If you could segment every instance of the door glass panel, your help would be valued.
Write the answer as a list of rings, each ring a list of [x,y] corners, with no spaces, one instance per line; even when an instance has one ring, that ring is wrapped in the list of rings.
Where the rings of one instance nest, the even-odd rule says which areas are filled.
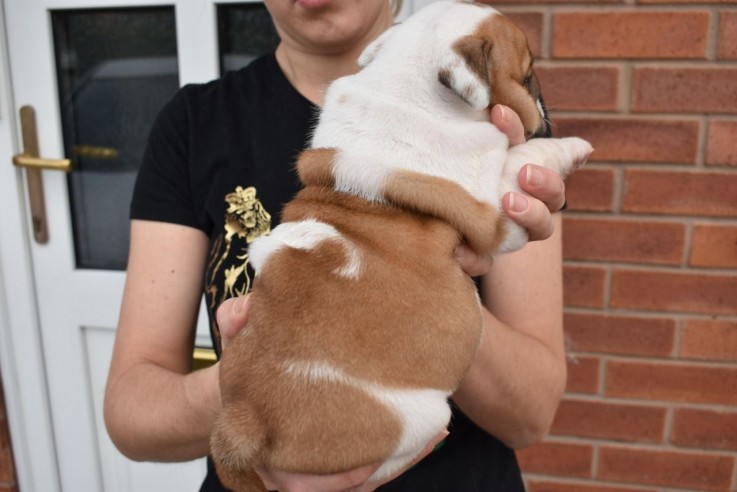
[[[78,268],[125,269],[129,242],[129,205],[136,174],[141,161],[149,131],[156,115],[178,88],[178,70],[174,7],[156,8],[104,9],[52,11],[52,22],[65,151],[72,160],[74,169],[69,176],[69,188],[73,219],[76,259]]]
[[[278,43],[279,39],[268,12],[262,3],[247,3],[243,4],[220,4],[217,9],[221,73],[242,68],[261,55],[273,51]]]

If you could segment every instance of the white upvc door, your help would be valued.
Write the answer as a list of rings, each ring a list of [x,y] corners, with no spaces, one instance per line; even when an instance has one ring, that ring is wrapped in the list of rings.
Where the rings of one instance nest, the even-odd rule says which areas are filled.
[[[128,203],[143,144],[141,129],[149,127],[153,116],[179,85],[218,78],[222,65],[229,69],[249,59],[237,50],[225,53],[217,40],[235,35],[241,48],[254,30],[255,45],[263,42],[261,19],[250,28],[249,14],[222,22],[218,15],[229,8],[261,8],[260,1],[212,0],[3,0],[0,15],[0,364],[19,485],[22,492],[196,491],[204,474],[204,460],[180,464],[134,464],[118,453],[107,436],[102,418],[102,398],[123,291],[127,235]],[[70,159],[72,172],[14,167],[13,160],[27,165],[33,151],[46,160]],[[209,345],[205,314],[201,309],[197,345]],[[430,0],[405,1],[405,13]]]
[[[144,109],[134,108],[123,97],[111,113],[109,94],[140,90],[157,104],[171,96],[179,84],[211,80],[219,75],[216,6],[213,0],[3,0],[5,41],[0,122],[2,171],[0,181],[3,210],[2,218],[0,304],[3,375],[20,489],[26,492],[85,491],[196,491],[205,471],[203,460],[181,464],[142,464],[129,461],[117,452],[106,434],[100,409],[124,282],[124,259],[127,248],[127,204],[136,170],[114,143],[140,144],[140,137],[126,135]],[[40,170],[46,219],[41,222],[27,186],[34,172],[12,166],[12,156],[27,152],[28,131],[36,135],[40,157],[51,159],[67,158],[80,167],[69,174],[56,170]],[[124,37],[153,36],[138,54],[130,49],[104,46],[106,42],[126,43]],[[210,343],[201,322],[197,343]],[[29,128],[29,110],[21,107],[34,109],[36,128]]]

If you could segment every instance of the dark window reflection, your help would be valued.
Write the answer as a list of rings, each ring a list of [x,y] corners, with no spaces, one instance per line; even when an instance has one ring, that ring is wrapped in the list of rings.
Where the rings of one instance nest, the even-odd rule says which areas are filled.
[[[260,55],[273,51],[278,43],[279,39],[272,22],[263,4],[257,3],[248,3],[246,4],[229,4],[219,5],[217,10],[220,55],[220,63],[221,73],[242,68]]]
[[[65,151],[73,161],[74,170],[69,179],[77,263],[80,268],[125,269],[129,239],[128,210],[134,181],[154,118],[179,87],[174,8],[163,8],[147,8],[52,11],[52,19]]]

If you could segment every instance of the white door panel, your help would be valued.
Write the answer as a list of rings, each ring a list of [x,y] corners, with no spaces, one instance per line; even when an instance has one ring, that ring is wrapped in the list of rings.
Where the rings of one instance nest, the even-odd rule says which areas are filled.
[[[228,66],[252,58],[253,53],[227,52],[218,44],[219,12],[229,14],[247,4],[261,9],[261,1],[215,0],[2,0],[0,15],[0,91],[0,199],[0,362],[20,491],[145,492],[197,490],[205,471],[204,460],[179,464],[136,463],[126,459],[111,445],[102,420],[102,401],[124,284],[124,260],[115,259],[127,250],[127,238],[110,225],[127,225],[127,204],[137,167],[124,163],[126,146],[84,140],[86,135],[112,135],[141,152],[143,146],[126,132],[141,125],[130,114],[132,103],[124,98],[112,110],[97,104],[112,102],[105,85],[155,77],[174,78],[174,86],[214,79],[220,75],[221,57]],[[28,104],[35,109],[40,156],[48,158],[71,158],[78,167],[70,177],[60,171],[42,171],[49,241],[43,245],[34,241],[24,171],[11,167],[12,154],[23,152],[19,109]],[[84,65],[91,48],[106,48],[107,38],[127,26],[111,21],[113,11],[126,15],[158,13],[173,18],[172,53],[119,54]],[[80,38],[75,22],[90,13],[97,23],[110,23],[102,38]],[[206,312],[201,305],[196,345],[210,345]],[[108,163],[88,149],[118,150]],[[244,38],[250,35],[241,16],[233,24]],[[405,0],[405,13],[428,0]],[[146,97],[159,89],[142,91]]]

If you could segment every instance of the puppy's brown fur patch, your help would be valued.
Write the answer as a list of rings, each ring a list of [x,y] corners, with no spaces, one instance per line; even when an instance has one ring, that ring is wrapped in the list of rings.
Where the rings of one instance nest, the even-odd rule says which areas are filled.
[[[532,69],[533,60],[524,32],[507,18],[501,15],[494,15],[481,23],[475,33],[461,38],[453,45],[453,49],[463,58],[470,69],[483,81],[487,81],[491,92],[490,100],[492,105],[503,104],[514,110],[520,117],[528,137],[539,130],[543,125],[542,117],[536,104],[540,93],[537,79]]]
[[[324,187],[308,186],[283,209],[284,223],[311,219],[330,224],[361,251],[361,272],[358,281],[334,274],[348,261],[344,246],[328,239],[312,250],[284,248],[273,253],[256,279],[250,303],[249,324],[223,354],[220,373],[224,411],[212,436],[213,455],[223,458],[217,464],[222,481],[236,485],[244,465],[316,473],[330,473],[384,460],[395,450],[401,426],[393,412],[360,390],[332,381],[306,381],[285,370],[285,361],[315,361],[337,367],[350,377],[368,381],[380,381],[383,387],[400,389],[437,388],[451,392],[467,369],[480,339],[481,314],[474,284],[460,268],[452,254],[461,239],[455,228],[441,219],[413,214],[391,205],[374,203]],[[300,419],[294,419],[294,410],[299,409]],[[309,383],[309,391],[299,390]]]

